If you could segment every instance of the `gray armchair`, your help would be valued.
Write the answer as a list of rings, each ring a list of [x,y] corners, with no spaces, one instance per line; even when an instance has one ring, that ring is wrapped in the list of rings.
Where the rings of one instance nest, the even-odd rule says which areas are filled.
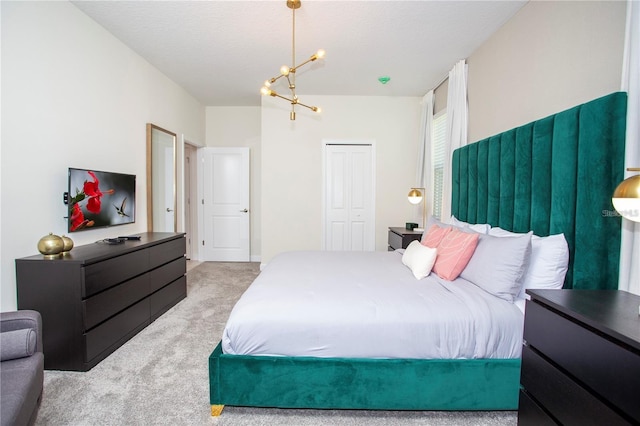
[[[44,363],[42,336],[42,321],[39,312],[28,310],[0,313],[0,351],[1,355],[0,364],[0,422],[2,426],[9,425],[31,425],[35,422],[43,393]]]

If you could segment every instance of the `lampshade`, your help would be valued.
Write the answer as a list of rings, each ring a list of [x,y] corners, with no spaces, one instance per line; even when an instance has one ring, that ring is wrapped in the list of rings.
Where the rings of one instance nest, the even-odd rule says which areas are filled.
[[[412,188],[408,195],[408,201],[412,204],[416,205],[423,201],[423,195],[421,191],[420,190],[416,188]]]
[[[613,206],[620,215],[629,220],[636,222],[640,222],[640,175],[635,175],[626,179],[618,185],[614,192],[612,199]],[[628,168],[627,171],[640,171],[640,168]]]

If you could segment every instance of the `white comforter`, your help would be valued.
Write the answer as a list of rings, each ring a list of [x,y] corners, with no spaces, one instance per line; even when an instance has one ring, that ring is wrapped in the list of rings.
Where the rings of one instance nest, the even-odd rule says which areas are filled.
[[[449,283],[432,274],[423,280],[416,280],[409,269],[403,265],[399,252],[346,252],[314,251],[284,253],[273,258],[236,304],[224,329],[222,341],[223,352],[228,354],[366,358],[470,359],[475,358],[518,358],[521,353],[523,328],[523,314],[515,305],[492,295],[462,278]]]

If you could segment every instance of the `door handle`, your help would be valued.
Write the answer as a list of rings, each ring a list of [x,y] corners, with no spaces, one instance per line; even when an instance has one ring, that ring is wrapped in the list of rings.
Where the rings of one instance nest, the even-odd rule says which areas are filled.
[[[244,208],[246,209],[240,210],[240,212],[247,213],[248,211],[248,209]]]
[[[173,212],[173,210],[167,207],[166,210],[168,212]]]

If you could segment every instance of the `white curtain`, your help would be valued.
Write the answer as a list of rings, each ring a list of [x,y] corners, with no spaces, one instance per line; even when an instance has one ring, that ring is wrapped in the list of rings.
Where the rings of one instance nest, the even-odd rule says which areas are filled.
[[[630,167],[640,167],[640,1],[627,0],[627,16],[621,90],[628,93],[625,164],[625,168]],[[640,295],[640,224],[622,218],[622,232],[619,289],[631,292]],[[625,172],[625,178],[637,173]]]
[[[447,221],[451,215],[452,168],[451,164],[453,151],[458,148],[467,144],[468,116],[467,87],[467,66],[465,60],[460,60],[449,73],[448,84],[447,111],[447,120],[445,157],[443,177],[443,199],[441,219]]]
[[[416,180],[416,187],[420,187],[425,188],[425,197],[424,201],[426,210],[429,215],[433,213],[433,191],[431,189],[433,185],[432,148],[432,139],[431,141],[434,103],[434,90],[430,90],[423,98],[421,104],[422,108],[421,113],[421,121],[419,137],[419,145]],[[416,212],[416,216],[422,218],[422,205],[418,205]]]

